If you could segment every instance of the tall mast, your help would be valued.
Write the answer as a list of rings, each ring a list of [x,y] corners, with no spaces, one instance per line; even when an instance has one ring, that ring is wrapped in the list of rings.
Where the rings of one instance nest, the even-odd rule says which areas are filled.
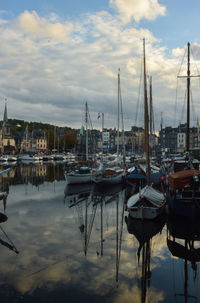
[[[88,106],[86,101],[86,111],[85,115],[86,129],[86,161],[88,161]]]
[[[103,146],[104,140],[103,139],[104,139],[103,135],[104,129],[104,113],[102,113],[102,155],[103,157]]]
[[[187,115],[186,132],[186,151],[189,151],[190,145],[190,78],[193,77],[200,77],[200,75],[190,75],[190,44],[188,41],[187,48],[187,76],[178,76],[178,78],[187,78]]]
[[[56,143],[56,124],[54,127],[54,151],[55,153]]]
[[[190,44],[189,41],[187,45],[188,51],[188,55],[187,72],[187,121],[186,138],[186,151],[189,151],[190,141]]]
[[[120,69],[119,68],[118,79],[118,88],[119,98],[118,96],[119,100],[119,105],[121,113],[121,117],[122,129],[122,150],[123,158],[124,166],[125,164],[125,143],[124,128],[123,112],[122,100],[121,91],[120,73]]]
[[[150,168],[149,149],[149,128],[148,107],[147,89],[146,72],[146,67],[145,48],[145,39],[143,39],[143,51],[144,63],[143,61],[144,69],[144,137],[145,141],[144,139],[145,146],[144,144],[145,149],[146,161],[147,180],[147,184],[150,185]]]
[[[150,150],[150,154],[152,155],[153,143],[153,106],[152,91],[152,76],[150,76],[150,93],[149,91],[150,98],[149,96],[150,100],[150,146],[151,146]]]
[[[117,131],[117,139],[118,137],[117,142],[117,156],[119,156],[119,119],[120,103],[120,68],[118,71],[118,116]]]

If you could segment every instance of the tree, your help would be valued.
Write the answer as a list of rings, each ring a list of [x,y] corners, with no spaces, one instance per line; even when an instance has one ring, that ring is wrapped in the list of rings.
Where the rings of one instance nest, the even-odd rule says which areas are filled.
[[[71,149],[77,144],[77,140],[76,133],[74,132],[69,132],[65,134],[61,137],[60,143],[60,147],[64,150]]]

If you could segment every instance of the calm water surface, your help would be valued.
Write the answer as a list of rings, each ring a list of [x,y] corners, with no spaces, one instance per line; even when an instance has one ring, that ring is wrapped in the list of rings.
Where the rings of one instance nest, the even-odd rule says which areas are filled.
[[[185,262],[183,258],[172,256],[167,244],[167,238],[172,240],[167,230],[166,217],[154,223],[146,223],[130,220],[124,207],[124,203],[131,190],[116,186],[99,188],[90,186],[66,186],[63,171],[64,166],[60,164],[30,165],[20,164],[1,179],[1,189],[8,192],[8,198],[0,201],[0,212],[7,214],[8,220],[0,224],[0,256],[1,260],[0,291],[1,302],[103,302],[124,303],[135,302],[200,302],[199,269],[193,262],[193,269],[190,261]]]

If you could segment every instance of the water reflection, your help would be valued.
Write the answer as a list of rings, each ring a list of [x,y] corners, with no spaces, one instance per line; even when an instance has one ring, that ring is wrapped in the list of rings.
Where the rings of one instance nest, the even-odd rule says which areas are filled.
[[[4,214],[0,212],[0,230],[2,235],[0,237],[0,244],[4,246],[5,247],[6,247],[17,254],[19,253],[19,252],[14,244],[6,232],[2,225],[2,223],[6,222],[8,219],[8,217]],[[5,240],[3,238],[4,236]]]
[[[169,250],[173,256],[183,261],[184,276],[183,283],[183,291],[177,291],[176,289],[174,295],[177,297],[184,297],[184,302],[188,302],[188,300],[192,298],[198,300],[198,295],[193,295],[192,290],[194,293],[195,283],[198,283],[197,278],[198,268],[197,263],[200,262],[200,223],[197,217],[192,219],[188,218],[182,218],[171,216],[168,217],[168,222],[167,227],[168,225],[167,243]],[[191,266],[192,274],[193,277],[191,281],[189,281],[190,276],[188,266],[190,262]]]
[[[65,180],[63,168],[63,164],[55,162],[56,163],[39,163],[41,162],[35,163],[29,163],[31,164],[21,162],[12,167],[12,168],[8,173],[3,175],[4,176],[0,176],[0,185],[6,186],[4,185],[9,182],[9,185],[30,184],[37,187],[45,182],[49,182],[60,181]]]
[[[145,221],[132,219],[130,215],[124,219],[127,225],[127,229],[129,233],[134,235],[139,243],[139,246],[137,252],[138,266],[141,270],[141,282],[140,286],[141,298],[140,302],[145,303],[146,301],[147,289],[149,289],[151,284],[152,271],[151,270],[151,258],[152,240],[155,235],[161,232],[165,224],[166,220],[165,216],[160,217],[153,221]],[[140,258],[142,259],[140,262]]]
[[[104,236],[104,221],[106,209],[106,205],[113,203],[115,203],[116,211],[116,277],[116,281],[118,281],[118,276],[120,256],[121,246],[122,233],[123,221],[125,205],[125,195],[126,189],[121,185],[115,185],[105,186],[93,184],[76,184],[72,185],[66,185],[65,192],[64,190],[65,196],[64,201],[68,204],[69,208],[75,207],[78,218],[78,227],[80,231],[82,242],[83,250],[86,257],[88,251],[89,243],[95,220],[96,212],[100,217],[100,249],[97,248],[96,251],[97,256],[103,256],[103,244],[106,240]],[[121,214],[121,218],[119,220],[119,202],[122,207],[120,210]],[[113,210],[113,204],[112,207]]]
[[[179,257],[173,256],[167,245],[165,219],[155,222],[142,222],[126,217],[125,203],[134,188],[117,185],[111,186],[87,185],[66,185],[64,178],[64,166],[60,164],[54,165],[50,163],[28,165],[21,163],[12,169],[10,175],[6,175],[0,182],[1,189],[7,193],[6,201],[2,199],[0,211],[3,215],[0,225],[12,243],[6,237],[2,230],[0,238],[8,244],[15,247],[19,254],[14,253],[8,246],[0,245],[1,259],[0,294],[3,302],[56,302],[107,302],[111,303],[148,302],[152,303],[163,302],[173,302],[177,299],[174,295],[171,283],[174,276],[170,269],[171,260],[174,262],[175,273],[177,273]],[[175,294],[182,293],[184,280],[180,277],[176,281],[179,287]],[[173,240],[174,236],[168,220],[168,239]],[[198,281],[198,273],[195,280]]]

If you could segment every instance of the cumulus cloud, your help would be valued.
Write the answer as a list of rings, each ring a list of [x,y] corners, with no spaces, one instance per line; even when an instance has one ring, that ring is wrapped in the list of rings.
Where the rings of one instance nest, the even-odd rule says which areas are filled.
[[[185,50],[182,48],[183,49],[179,48],[174,49],[172,51],[172,55],[175,57],[179,57],[184,55]]]
[[[120,16],[124,22],[130,22],[133,18],[138,23],[141,19],[154,20],[159,16],[162,16],[166,14],[166,7],[158,3],[158,0],[110,0],[110,6],[114,8],[119,12]]]
[[[44,18],[39,17],[39,15],[34,11],[32,12],[26,11],[20,15],[16,23],[16,24],[24,33],[33,37],[34,38],[47,38],[55,40],[58,42],[63,42],[67,40],[68,38],[69,33],[73,32],[73,27],[72,23],[66,22],[63,23],[55,22],[56,20],[55,14],[51,14],[50,18],[50,22]]]
[[[146,48],[147,70],[152,75],[155,106],[154,112],[159,111],[164,112],[166,102],[173,104],[174,100],[174,94],[181,51],[173,50],[170,56],[167,50],[149,29],[125,24],[117,15],[104,11],[85,15],[69,21],[63,20],[54,13],[42,18],[36,11],[25,11],[14,19],[5,20],[0,28],[1,42],[3,46],[0,50],[1,63],[0,76],[0,96],[1,100],[7,99],[8,112],[9,118],[17,118],[32,121],[41,121],[79,128],[84,120],[84,104],[87,100],[94,127],[101,127],[96,120],[97,112],[105,112],[105,127],[117,127],[117,79],[118,67],[121,71],[121,86],[124,114],[125,128],[129,129],[134,124],[142,61],[142,37],[146,38]],[[198,58],[199,47],[196,43],[194,55]],[[174,116],[169,113],[170,120]],[[143,121],[141,112],[141,126]],[[160,120],[154,124],[159,125]]]

